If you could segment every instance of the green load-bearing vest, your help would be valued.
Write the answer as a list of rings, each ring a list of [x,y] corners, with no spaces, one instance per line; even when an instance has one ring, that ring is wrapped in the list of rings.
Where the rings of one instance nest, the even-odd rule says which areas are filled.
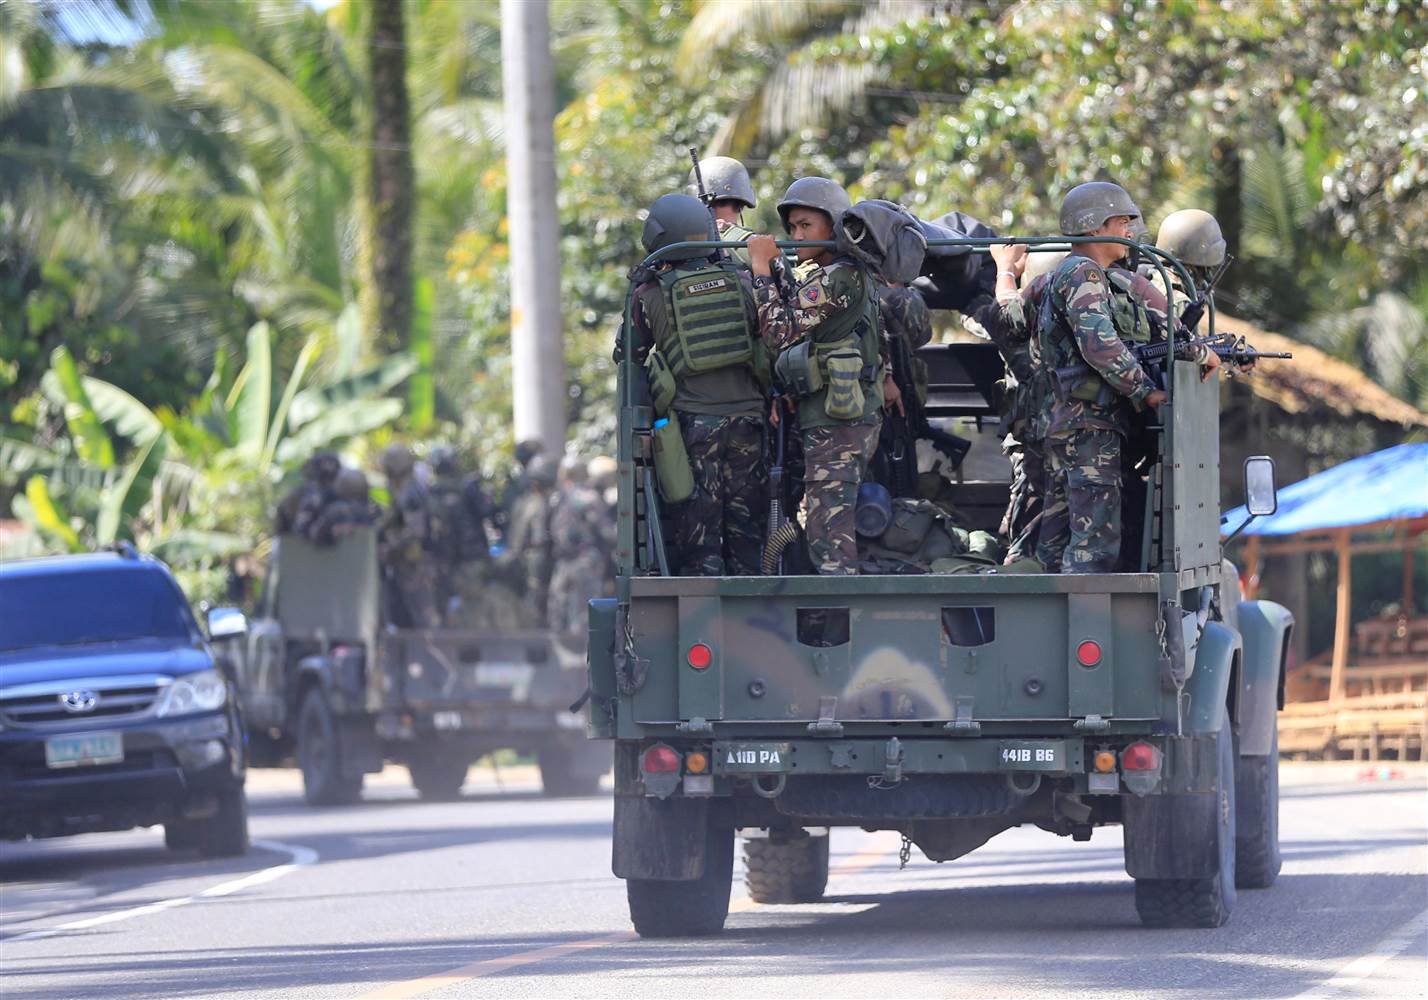
[[[1152,339],[1153,331],[1149,312],[1142,297],[1134,291],[1134,275],[1118,267],[1103,270],[1108,285],[1110,314],[1117,336],[1129,345],[1146,343]],[[1110,406],[1116,401],[1117,395],[1108,382],[1088,366],[1088,372],[1073,385],[1065,387],[1069,397],[1100,406]],[[1043,304],[1040,327],[1052,321],[1051,297],[1048,293]],[[1049,356],[1046,344],[1043,340],[1042,349],[1043,356]]]
[[[879,311],[871,279],[861,264],[845,256],[834,262],[853,268],[858,276],[860,294],[851,306],[818,326],[812,333],[814,356],[823,376],[823,387],[813,394],[800,399],[796,405],[800,426],[805,428],[857,422],[880,410],[884,402],[882,381],[878,376],[880,365],[879,336]],[[847,419],[837,419],[828,415],[826,398],[830,390],[826,361],[832,354],[844,355],[858,353],[861,361],[861,386],[864,399],[861,415]],[[795,278],[806,278],[805,267],[795,269]]]
[[[736,264],[723,261],[693,270],[670,268],[658,276],[667,300],[670,321],[667,334],[657,346],[676,379],[738,365],[753,365],[753,335],[748,324],[745,298]]]

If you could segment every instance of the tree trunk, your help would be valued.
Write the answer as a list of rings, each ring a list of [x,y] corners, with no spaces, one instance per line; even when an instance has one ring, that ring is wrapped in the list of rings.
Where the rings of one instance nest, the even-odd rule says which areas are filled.
[[[372,95],[372,120],[369,187],[369,207],[372,237],[370,281],[376,293],[378,328],[374,341],[383,352],[407,349],[412,321],[412,289],[411,267],[414,178],[410,144],[410,110],[405,77],[406,57],[402,0],[373,0],[370,16],[368,49]]]

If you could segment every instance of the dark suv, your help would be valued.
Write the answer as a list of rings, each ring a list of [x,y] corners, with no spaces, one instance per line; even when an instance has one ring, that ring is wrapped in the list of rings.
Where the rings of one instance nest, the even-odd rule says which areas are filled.
[[[163,563],[125,548],[120,552],[15,561],[0,565],[0,838],[46,837],[164,824],[166,844],[173,849],[195,848],[209,857],[243,854],[248,848],[243,732],[230,680],[217,662],[180,589]]]

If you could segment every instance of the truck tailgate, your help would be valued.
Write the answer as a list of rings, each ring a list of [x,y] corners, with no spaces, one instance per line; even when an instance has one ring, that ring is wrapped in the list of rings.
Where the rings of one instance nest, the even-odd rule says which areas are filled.
[[[641,723],[703,721],[781,723],[880,722],[962,723],[1084,720],[1151,720],[1162,716],[1157,577],[1151,573],[1092,576],[1049,575],[725,578],[642,578],[633,580],[629,619],[634,656],[645,662],[645,680],[634,696],[634,720]]]

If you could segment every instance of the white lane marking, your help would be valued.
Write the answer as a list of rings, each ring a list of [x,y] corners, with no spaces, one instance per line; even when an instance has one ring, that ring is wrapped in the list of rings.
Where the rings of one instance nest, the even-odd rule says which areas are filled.
[[[1370,977],[1382,966],[1406,950],[1428,927],[1428,908],[1419,913],[1382,941],[1371,952],[1352,961],[1337,972],[1333,977],[1310,990],[1297,995],[1293,1000],[1323,1000],[1336,995]]]
[[[127,909],[73,921],[51,927],[2,938],[2,942],[9,943],[44,939],[69,931],[85,930],[183,906],[202,898],[224,897],[248,888],[276,880],[302,867],[316,863],[319,857],[316,851],[307,847],[266,840],[253,840],[252,846],[290,855],[290,862],[260,870],[210,887],[190,896],[171,898]]]

